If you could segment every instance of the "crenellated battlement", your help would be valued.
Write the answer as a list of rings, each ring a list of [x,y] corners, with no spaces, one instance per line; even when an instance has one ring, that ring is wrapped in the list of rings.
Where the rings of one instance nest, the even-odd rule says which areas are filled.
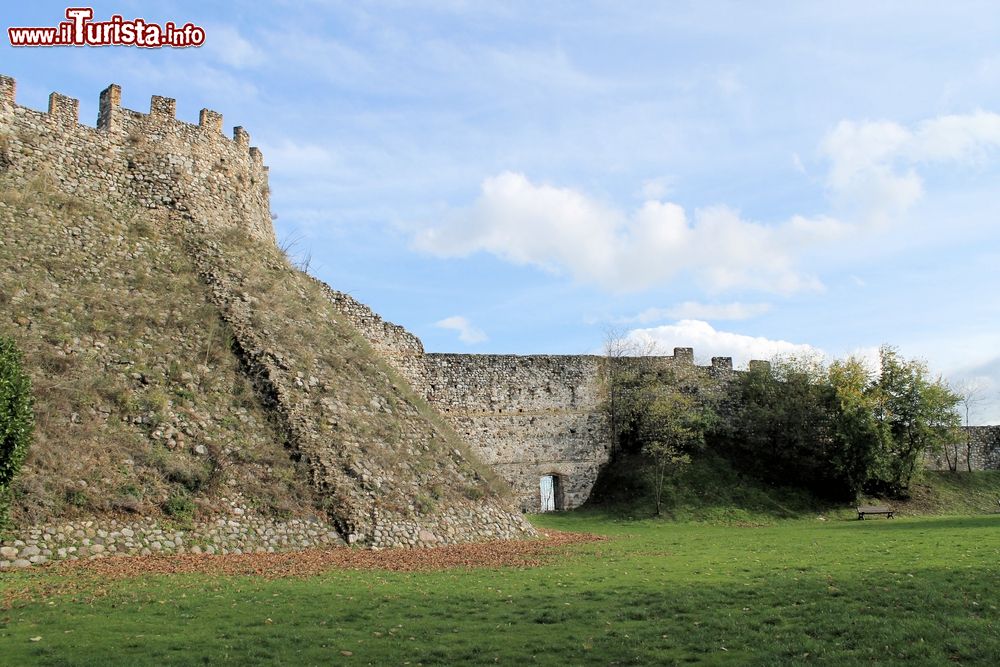
[[[16,104],[16,80],[0,74],[0,135],[4,135],[4,155],[0,162],[0,175],[27,181],[44,174],[68,193],[98,200],[122,200],[148,207],[168,207],[192,213],[196,219],[209,226],[242,226],[250,236],[274,242],[269,203],[268,174],[261,151],[250,145],[250,134],[242,127],[234,127],[231,140],[223,135],[223,114],[202,108],[197,125],[176,119],[176,99],[152,95],[148,114],[122,107],[122,88],[114,83],[100,93],[98,118],[94,127],[79,123],[79,100],[57,93],[50,94],[47,112],[41,112]]]
[[[176,99],[156,95],[152,95],[148,115],[121,107],[121,86],[112,83],[99,95],[99,113],[95,129],[111,132],[119,131],[130,120],[159,131],[174,129],[186,134],[196,129],[207,138],[223,138],[223,117],[221,113],[208,109],[201,109],[198,124],[187,123],[176,118]],[[49,95],[47,114],[52,123],[73,129],[79,122],[79,100],[54,92]],[[16,79],[0,74],[0,106],[16,107]],[[247,147],[248,154],[263,162],[261,152],[255,147],[249,147],[250,135],[242,126],[233,127],[233,140],[239,147]],[[154,128],[153,124],[161,124],[163,128]],[[21,106],[28,111],[34,111]]]

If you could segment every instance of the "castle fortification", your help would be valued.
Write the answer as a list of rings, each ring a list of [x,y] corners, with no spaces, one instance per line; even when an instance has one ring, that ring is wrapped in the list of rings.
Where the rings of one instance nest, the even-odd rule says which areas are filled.
[[[112,85],[101,93],[96,128],[80,124],[78,100],[52,93],[46,113],[16,105],[14,79],[0,75],[0,172],[6,181],[50,187],[115,211],[157,209],[151,220],[169,220],[183,231],[182,243],[232,339],[232,350],[287,436],[291,456],[309,465],[313,486],[331,502],[329,515],[340,537],[377,546],[420,545],[531,534],[531,528],[492,489],[476,466],[476,456],[502,476],[514,490],[516,503],[525,511],[542,510],[545,479],[551,486],[555,508],[569,509],[585,502],[609,453],[608,429],[600,404],[606,359],[596,356],[427,354],[417,336],[385,320],[353,298],[289,268],[270,255],[276,253],[268,193],[268,171],[259,150],[250,146],[247,132],[236,126],[231,139],[222,135],[222,115],[202,109],[197,125],[176,120],[174,99],[153,96],[148,114],[122,108],[120,87]],[[655,358],[689,383],[716,386],[734,375],[731,358],[716,357],[706,366],[696,365],[691,348],[675,348],[673,355]],[[1000,467],[998,428],[973,429],[972,463],[974,468]],[[281,312],[261,306],[254,290],[282,284]],[[230,254],[225,243],[227,233],[262,245]],[[315,344],[298,349],[286,343],[306,334]],[[113,349],[97,356],[109,369],[115,362]],[[255,279],[247,269],[253,256],[261,266]]]
[[[556,478],[554,505],[561,510],[583,505],[610,453],[610,439],[605,415],[601,408],[604,357],[592,355],[556,355],[426,354],[418,338],[397,325],[388,322],[348,295],[329,289],[329,297],[338,309],[431,405],[437,409],[482,458],[512,486],[522,511],[539,511],[541,504],[540,480],[544,477]],[[673,355],[653,358],[655,363],[673,370],[679,377],[697,385],[704,379],[727,379],[734,373],[731,357],[714,357],[708,366],[696,365],[692,348],[675,348]]]
[[[514,355],[425,353],[418,337],[387,321],[348,295],[330,290],[330,298],[377,350],[428,400],[487,462],[510,483],[523,511],[539,511],[541,502],[539,480],[545,476],[558,478],[555,505],[562,510],[577,507],[587,500],[602,466],[609,460],[610,438],[605,414],[601,408],[601,386],[606,358],[592,355]],[[694,385],[710,385],[702,380],[729,380],[736,372],[730,357],[713,357],[709,365],[696,365],[692,348],[675,348],[672,356],[655,357],[653,362],[671,369],[680,379]],[[959,470],[965,470],[970,456],[972,470],[1000,469],[1000,426],[976,426],[965,429],[971,444],[962,443],[952,448],[957,454]],[[927,453],[927,465],[929,469],[948,470],[948,462],[943,454]],[[749,366],[768,365],[768,361],[750,360]]]
[[[50,95],[47,113],[16,105],[16,80],[0,75],[0,132],[4,137],[0,150],[0,163],[6,174],[20,180],[51,179],[58,189],[91,201],[168,208],[190,213],[203,224],[220,228],[236,226],[253,238],[274,243],[269,203],[268,172],[259,149],[250,146],[250,135],[241,127],[234,127],[232,140],[223,135],[223,115],[207,109],[201,110],[198,125],[176,120],[176,100],[153,95],[148,115],[121,107],[121,87],[112,84],[100,94],[96,128],[79,123],[79,100],[54,93]]]
[[[79,259],[61,262],[17,296],[18,302],[37,300],[42,281],[57,303],[61,286],[87,283],[87,298],[114,301],[114,284],[124,279],[136,293],[155,268],[148,253],[176,258],[169,270],[194,273],[204,286],[204,298],[227,336],[226,344],[283,439],[274,448],[305,467],[319,506],[343,541],[374,546],[414,546],[526,536],[535,532],[511,504],[491,470],[482,465],[457,434],[405,382],[421,372],[406,361],[423,358],[422,344],[403,330],[386,323],[366,309],[291,267],[276,246],[269,207],[268,170],[245,130],[235,127],[232,140],[222,135],[222,115],[205,109],[196,125],[176,120],[174,99],[153,96],[148,114],[122,108],[120,86],[111,85],[101,93],[96,128],[79,123],[79,101],[53,92],[46,113],[17,105],[15,80],[0,75],[0,172],[7,193],[19,188],[43,197],[45,223],[14,197],[2,210],[12,231],[3,240],[28,250],[12,259],[35,276],[47,272],[47,253]],[[96,341],[99,332],[82,324],[78,335],[96,339],[92,349],[78,350],[75,338],[50,335],[71,320],[59,307],[32,310],[0,331],[33,348],[58,356],[88,355],[110,377],[119,377],[124,366],[147,369],[127,375],[129,399],[95,411],[95,427],[133,430],[151,450],[163,448],[143,416],[130,413],[134,405],[150,405],[149,392],[159,392],[162,413],[171,413],[179,396],[200,416],[184,435],[196,440],[228,417],[212,412],[197,387],[173,388],[168,359],[149,356],[157,333],[151,326]],[[192,448],[188,457],[213,457],[216,472],[226,478],[228,443]],[[191,320],[194,315],[168,294],[151,306],[168,318]],[[80,209],[89,206],[107,210],[106,221],[72,219]],[[176,340],[188,348],[210,339],[213,332],[192,331]],[[105,252],[129,246],[127,261],[108,269]],[[178,350],[168,355],[173,365],[196,364]],[[116,238],[101,238],[100,229],[118,229]],[[155,235],[142,230],[159,225],[170,231]],[[373,351],[368,341],[393,340]],[[154,314],[115,312],[117,318]],[[45,368],[31,369],[45,380]],[[89,440],[80,447],[100,447]]]

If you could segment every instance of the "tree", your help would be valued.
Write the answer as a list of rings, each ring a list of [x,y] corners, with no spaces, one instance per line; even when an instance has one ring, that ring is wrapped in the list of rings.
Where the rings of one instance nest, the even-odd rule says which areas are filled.
[[[618,330],[610,329],[605,332],[604,358],[602,364],[602,370],[604,398],[602,405],[608,421],[611,456],[616,456],[622,449],[622,443],[634,429],[638,410],[637,395],[647,378],[651,364],[650,358],[658,352],[655,343],[639,344]]]
[[[732,384],[727,436],[729,452],[739,458],[741,466],[766,479],[808,487],[818,494],[838,498],[853,498],[862,490],[904,495],[920,469],[925,452],[937,450],[956,436],[958,398],[940,378],[932,380],[923,362],[905,360],[891,346],[880,349],[880,372],[869,371],[861,360],[852,358],[825,365],[817,359],[778,359],[769,368],[756,367],[738,377]]]
[[[0,336],[0,525],[6,522],[9,505],[9,493],[10,485],[20,468],[26,456],[33,429],[33,413],[30,381],[22,368],[21,356],[13,340]]]
[[[642,412],[639,427],[639,433],[642,444],[641,451],[651,461],[650,474],[654,495],[656,516],[660,516],[666,481],[691,461],[690,453],[704,448],[706,434],[712,426],[715,416],[713,411],[676,387],[663,383],[646,385],[641,393]]]
[[[766,480],[806,487],[821,495],[838,498],[851,497],[863,472],[856,470],[860,456],[855,453],[848,425],[840,423],[840,398],[823,363],[816,358],[785,358],[773,360],[770,366],[756,366],[736,378],[732,384],[726,442],[730,455],[736,458],[741,467]]]
[[[873,383],[873,374],[861,359],[850,357],[832,362],[827,372],[827,379],[833,390],[836,402],[836,416],[833,429],[834,444],[831,453],[831,464],[846,495],[854,497],[862,490],[876,461],[876,451],[879,440],[879,424],[875,417],[877,402],[870,389]]]
[[[958,400],[958,406],[962,414],[965,428],[963,441],[965,449],[967,471],[972,472],[972,453],[973,445],[971,427],[971,415],[984,399],[983,386],[975,381],[966,381],[961,384],[957,390]],[[954,451],[954,467],[948,454],[946,445],[945,451],[949,466],[952,471],[956,471],[958,463],[958,447],[959,439],[954,439],[951,444]]]
[[[884,346],[880,348],[880,373],[870,390],[874,399],[879,436],[876,459],[869,480],[869,489],[897,494],[905,494],[919,470],[925,451],[940,451],[951,440],[958,437],[959,418],[956,409],[960,397],[949,389],[941,378],[931,379],[926,365],[920,361],[902,359],[894,347]]]

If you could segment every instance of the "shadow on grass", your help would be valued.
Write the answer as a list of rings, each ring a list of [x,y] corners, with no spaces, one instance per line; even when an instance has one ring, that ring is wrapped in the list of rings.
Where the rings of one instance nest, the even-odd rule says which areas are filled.
[[[663,489],[663,516],[668,519],[719,522],[761,521],[796,518],[834,511],[844,506],[818,498],[805,489],[771,485],[741,472],[723,457],[705,452],[667,481]],[[610,517],[641,519],[653,517],[655,507],[653,489],[648,473],[649,463],[640,455],[624,455],[602,469],[584,509],[598,512]]]
[[[173,580],[156,583],[139,593],[120,589],[87,604],[47,607],[41,602],[0,623],[0,650],[11,664],[223,664],[325,664],[348,657],[359,664],[410,664],[439,665],[527,662],[542,664],[665,664],[694,661],[730,664],[778,664],[805,661],[857,664],[862,662],[944,664],[950,661],[998,664],[1000,637],[995,631],[1000,601],[987,564],[975,569],[914,569],[911,574],[853,572],[825,564],[817,570],[795,555],[776,567],[754,565],[751,559],[722,569],[694,571],[676,569],[678,559],[633,557],[621,562],[576,558],[570,567],[524,572],[443,574],[396,577],[382,583],[373,575],[265,582],[233,593],[186,587],[186,598],[178,601]]]
[[[856,519],[835,522],[831,527],[839,529],[850,529],[863,527],[870,529],[901,530],[968,529],[982,529],[987,528],[1000,529],[1000,514],[993,515],[940,517],[906,517],[890,519],[878,518],[861,521]]]

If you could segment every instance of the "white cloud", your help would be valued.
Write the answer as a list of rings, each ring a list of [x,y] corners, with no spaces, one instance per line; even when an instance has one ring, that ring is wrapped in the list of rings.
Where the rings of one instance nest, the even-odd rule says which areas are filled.
[[[236,28],[227,25],[206,27],[206,39],[204,48],[224,64],[240,69],[260,64],[264,61],[264,55],[259,48],[243,37]]]
[[[457,331],[458,335],[460,341],[469,344],[474,344],[484,342],[488,339],[487,335],[480,329],[474,326],[464,316],[452,316],[434,323],[435,327]]]
[[[985,158],[989,150],[1000,147],[1000,114],[980,111],[964,115],[947,115],[922,122],[914,134],[913,146],[909,148],[907,157],[916,161],[978,161]]]
[[[868,222],[885,223],[914,204],[923,195],[923,182],[911,167],[901,174],[893,165],[895,159],[906,145],[912,142],[912,134],[898,124],[889,122],[863,122],[841,121],[823,142],[822,151],[832,161],[826,184],[839,203],[864,211]]]
[[[815,357],[824,355],[822,350],[807,344],[797,344],[782,340],[776,340],[717,330],[705,321],[689,319],[679,321],[674,324],[648,328],[635,329],[628,332],[625,338],[641,350],[654,346],[659,353],[669,354],[674,347],[693,347],[697,358],[704,359],[714,356],[733,357],[734,367],[745,367],[752,359],[769,360],[779,356]]]
[[[909,129],[897,123],[885,121],[841,121],[822,142],[821,152],[832,161],[827,178],[827,187],[837,202],[861,211],[863,223],[886,224],[911,208],[924,195],[924,182],[915,167],[937,162],[975,162],[985,160],[990,150],[1000,147],[1000,114],[978,111],[970,114],[942,116],[926,120]]]
[[[633,316],[615,319],[615,322],[625,324],[632,323],[647,324],[668,319],[730,320],[744,320],[759,316],[771,310],[771,305],[767,303],[742,303],[738,302],[715,304],[705,304],[697,302],[689,301],[667,308],[648,308]]]
[[[800,156],[797,152],[792,154],[792,165],[794,169],[798,172],[802,174],[807,174],[807,171],[800,157]]]
[[[672,179],[668,177],[657,177],[659,178],[648,179],[643,182],[640,191],[641,197],[645,200],[659,200],[668,195],[673,190]]]
[[[911,129],[889,121],[841,121],[824,139],[820,150],[830,161],[826,182],[827,191],[850,213],[849,224],[829,215],[797,216],[771,224],[745,219],[737,210],[721,204],[689,212],[677,204],[658,200],[669,189],[663,180],[648,180],[641,185],[646,202],[633,212],[623,211],[572,188],[532,183],[524,174],[507,171],[483,180],[479,198],[469,207],[450,211],[439,224],[426,226],[414,236],[416,248],[444,257],[466,256],[483,250],[514,263],[536,266],[614,291],[639,290],[666,283],[680,274],[691,274],[707,291],[751,290],[785,294],[824,289],[820,279],[801,265],[805,256],[821,254],[836,260],[835,241],[861,240],[868,229],[880,228],[900,218],[924,196],[924,180],[916,168],[938,162],[973,162],[986,160],[991,150],[1000,146],[1000,115],[981,111],[970,114],[942,116],[917,124]]]
[[[782,293],[821,289],[818,279],[798,270],[794,262],[799,250],[839,237],[844,228],[834,219],[797,217],[775,226],[745,220],[735,211],[722,205],[696,211],[693,220],[676,204],[651,200],[629,215],[569,188],[532,184],[523,174],[505,172],[483,181],[479,199],[469,208],[452,212],[440,225],[426,227],[415,236],[416,248],[441,256],[465,256],[481,250],[516,263],[533,265],[555,272],[567,272],[580,282],[596,283],[611,290],[639,290],[670,279],[679,272],[691,272],[710,290],[749,288]]]

